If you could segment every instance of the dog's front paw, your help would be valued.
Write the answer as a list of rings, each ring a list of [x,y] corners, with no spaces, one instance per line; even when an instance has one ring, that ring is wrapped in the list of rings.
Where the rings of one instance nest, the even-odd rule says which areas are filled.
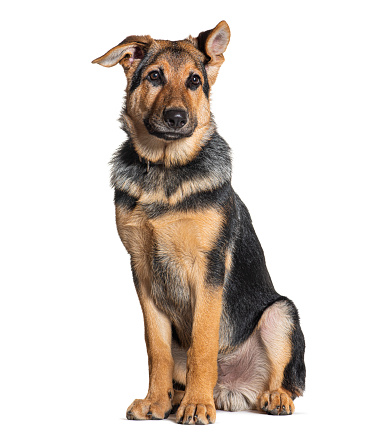
[[[167,418],[170,414],[172,408],[171,401],[164,400],[158,401],[153,401],[146,399],[143,400],[137,399],[128,407],[126,414],[126,418],[129,420],[159,420]]]
[[[180,424],[198,424],[196,425],[212,424],[216,421],[216,411],[214,403],[205,402],[187,401],[187,402],[183,399],[179,408],[176,413],[176,422]]]
[[[259,397],[258,402],[258,410],[266,413],[270,415],[291,415],[295,410],[294,404],[291,398],[287,393],[282,390],[276,391],[269,391],[265,392]]]

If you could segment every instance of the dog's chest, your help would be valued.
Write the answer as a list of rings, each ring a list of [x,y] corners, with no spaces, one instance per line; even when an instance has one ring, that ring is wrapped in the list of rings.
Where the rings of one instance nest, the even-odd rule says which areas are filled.
[[[208,263],[207,257],[210,251],[214,249],[223,221],[222,215],[213,208],[197,211],[178,211],[171,209],[156,217],[150,217],[142,204],[138,203],[130,212],[116,207],[116,218],[119,234],[127,250],[131,256],[133,270],[136,278],[144,288],[150,288],[150,295],[161,310],[166,313],[178,330],[186,330],[191,329],[192,307],[192,293],[205,279]]]
[[[205,265],[206,256],[214,247],[222,226],[223,216],[213,208],[200,211],[176,211],[171,209],[156,217],[149,217],[141,204],[137,204],[131,211],[124,210],[120,208],[116,208],[116,218],[119,234],[126,248],[131,255],[133,260],[145,260],[152,270],[154,264],[160,262],[166,262],[177,267],[182,274],[186,272],[188,280],[194,267],[197,271],[201,271],[201,265]]]

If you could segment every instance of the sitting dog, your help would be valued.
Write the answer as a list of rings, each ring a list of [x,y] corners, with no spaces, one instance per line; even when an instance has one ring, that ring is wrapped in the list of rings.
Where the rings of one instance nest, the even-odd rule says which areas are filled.
[[[121,63],[127,79],[126,99],[121,118],[122,126],[128,137],[112,159],[112,176],[118,233],[131,258],[133,278],[144,316],[145,335],[149,364],[149,390],[145,399],[137,399],[128,407],[127,419],[166,419],[175,408],[177,422],[187,424],[214,424],[217,408],[232,411],[257,408],[261,412],[273,415],[288,415],[294,412],[293,400],[303,393],[305,384],[304,339],[296,307],[289,299],[276,293],[267,269],[263,251],[255,233],[248,210],[231,186],[231,167],[230,148],[217,132],[210,109],[210,90],[216,80],[230,37],[230,29],[224,20],[214,28],[180,41],[155,40],[148,36],[131,36],[92,62],[108,67]]]

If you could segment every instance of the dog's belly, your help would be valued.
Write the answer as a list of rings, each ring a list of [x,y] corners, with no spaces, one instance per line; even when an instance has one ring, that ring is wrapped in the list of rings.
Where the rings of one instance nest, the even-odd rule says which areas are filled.
[[[270,371],[270,366],[264,345],[261,338],[257,328],[246,341],[228,354],[218,354],[218,378],[217,383],[214,389],[214,398],[217,409],[229,410],[230,411],[245,410],[254,408],[259,394],[267,388]],[[172,348],[172,353],[174,360],[174,380],[186,386],[186,377],[187,353],[173,339]]]

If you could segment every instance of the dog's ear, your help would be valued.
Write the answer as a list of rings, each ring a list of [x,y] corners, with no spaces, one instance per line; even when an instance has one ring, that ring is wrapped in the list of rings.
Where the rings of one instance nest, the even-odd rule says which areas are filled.
[[[223,54],[227,47],[230,39],[230,29],[226,21],[221,21],[215,28],[207,31],[201,32],[198,37],[191,40],[198,49],[206,55],[207,59],[205,65],[211,87],[214,84],[220,67],[224,61],[224,57]]]
[[[105,67],[111,67],[119,63],[123,66],[124,70],[128,70],[137,60],[138,62],[144,57],[152,43],[153,39],[147,35],[145,36],[129,36],[118,45],[111,49],[104,55],[92,61],[92,63],[97,63]]]

